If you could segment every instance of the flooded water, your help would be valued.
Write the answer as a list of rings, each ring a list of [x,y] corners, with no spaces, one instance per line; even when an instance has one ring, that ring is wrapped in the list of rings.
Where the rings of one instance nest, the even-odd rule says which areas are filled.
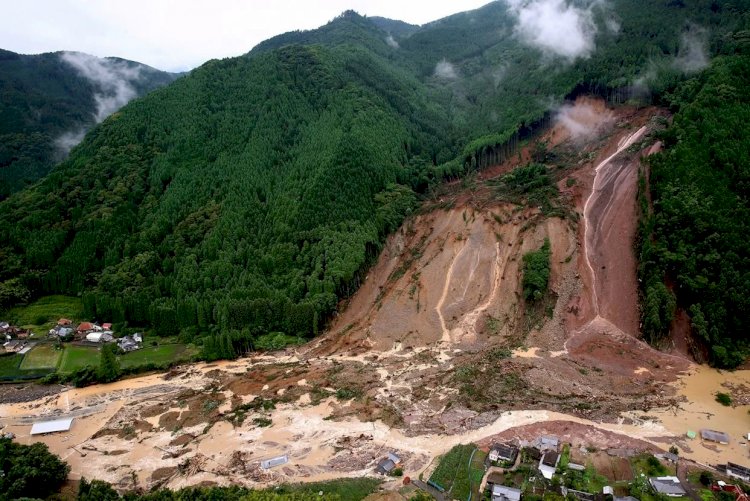
[[[704,366],[695,366],[690,374],[680,379],[678,383],[680,394],[688,400],[680,405],[681,409],[670,409],[648,414],[656,416],[667,429],[679,437],[684,447],[692,450],[681,452],[685,456],[705,464],[716,464],[730,461],[744,465],[750,465],[750,457],[747,436],[750,431],[750,405],[739,405],[735,407],[726,407],[717,402],[715,398],[717,392],[730,393],[722,384],[744,385],[750,389],[750,371],[745,370],[732,372],[720,371]],[[728,446],[701,441],[699,430],[705,428],[724,432],[730,435],[731,441]],[[688,430],[696,432],[698,437],[692,440],[685,437]]]

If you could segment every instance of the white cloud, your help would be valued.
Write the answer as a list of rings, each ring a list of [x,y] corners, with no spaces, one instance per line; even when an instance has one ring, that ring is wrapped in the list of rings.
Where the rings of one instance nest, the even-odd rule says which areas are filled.
[[[63,52],[60,56],[61,60],[74,68],[82,76],[91,82],[96,89],[94,96],[96,108],[93,118],[97,124],[126,104],[138,94],[132,84],[140,78],[141,66],[130,66],[123,62],[99,58],[86,54],[74,52]],[[65,154],[82,140],[86,131],[83,127],[66,132],[56,139],[55,143]]]
[[[580,57],[587,58],[595,49],[594,39],[597,29],[592,13],[593,6],[597,4],[598,0],[589,3],[586,8],[582,8],[563,0],[507,0],[508,5],[517,18],[516,34],[523,42],[538,48],[547,53],[563,57],[571,61]]]
[[[436,77],[445,79],[452,80],[457,78],[457,74],[453,64],[444,59],[437,63],[435,68],[434,73]]]
[[[141,66],[129,66],[123,62],[98,58],[87,54],[72,52],[64,52],[61,56],[62,60],[73,67],[84,77],[94,84],[99,90],[95,95],[97,110],[94,118],[97,123],[103,121],[106,117],[126,104],[138,94],[132,84],[140,78]]]
[[[55,140],[55,145],[65,157],[71,149],[82,141],[86,133],[86,129],[82,128],[71,131],[65,132]]]
[[[605,24],[607,28],[610,32],[614,34],[618,34],[620,31],[621,27],[620,23],[616,18],[610,17],[605,20]]]
[[[572,105],[566,104],[559,108],[555,117],[555,122],[566,129],[571,139],[575,141],[579,141],[591,138],[605,127],[612,124],[614,120],[614,114],[603,105],[597,102],[593,103],[583,100]]]
[[[395,49],[399,48],[399,44],[398,43],[393,37],[390,33],[386,38],[386,42],[390,47]]]
[[[709,57],[706,50],[706,33],[704,29],[693,26],[690,30],[684,33],[681,38],[680,48],[677,56],[674,62],[674,66],[678,69],[687,74],[695,73],[703,69],[709,65]]]

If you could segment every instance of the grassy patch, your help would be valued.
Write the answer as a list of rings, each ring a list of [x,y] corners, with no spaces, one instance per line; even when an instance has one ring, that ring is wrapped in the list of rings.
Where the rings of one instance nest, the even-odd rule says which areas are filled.
[[[471,491],[471,499],[481,499],[481,493],[479,490],[480,484],[485,472],[484,463],[488,454],[478,449],[476,449],[471,461],[469,473],[468,472]],[[469,498],[468,496],[460,498],[463,499]],[[454,493],[457,493],[456,489],[454,486]]]
[[[666,467],[656,458],[649,454],[642,454],[631,459],[631,462],[635,476],[638,477],[642,472],[646,477],[665,476],[675,474]]]
[[[566,470],[570,461],[570,444],[565,444],[562,451],[559,464],[559,470]]]
[[[13,379],[21,374],[19,367],[23,359],[23,355],[14,354],[8,355],[0,356],[0,378],[5,379]]]
[[[368,478],[348,478],[346,479],[337,479],[323,482],[299,484],[285,484],[273,489],[273,493],[295,493],[308,495],[310,499],[319,498],[318,494],[322,491],[324,495],[328,495],[334,497],[338,496],[339,501],[361,501],[375,491],[380,484],[380,480]]]
[[[146,346],[142,349],[125,354],[119,357],[121,367],[124,368],[136,367],[151,364],[158,366],[163,366],[173,362],[189,360],[195,353],[193,349],[187,345],[181,344],[166,344],[157,346]]]
[[[75,322],[81,320],[83,313],[82,299],[75,297],[60,295],[53,296],[45,296],[26,306],[22,306],[11,309],[8,313],[8,317],[12,323],[30,329],[38,334],[45,333],[50,329],[55,326],[58,319],[63,318],[67,318]]]
[[[59,372],[64,373],[71,373],[78,369],[82,368],[88,365],[95,367],[98,366],[100,357],[99,350],[94,347],[67,345],[64,350],[60,361]]]
[[[62,353],[62,351],[52,344],[39,344],[26,354],[20,365],[21,370],[48,369],[56,369]]]
[[[445,489],[446,492],[450,492],[453,498],[467,499],[470,489],[470,471],[469,462],[476,447],[472,444],[460,444],[455,446],[441,458],[439,463],[429,480]]]
[[[699,489],[698,493],[702,501],[714,501],[715,497],[713,492],[709,489]]]
[[[52,370],[48,368],[22,368],[25,355],[14,354],[0,356],[0,380],[5,381],[10,381],[31,380],[40,378],[46,376]]]

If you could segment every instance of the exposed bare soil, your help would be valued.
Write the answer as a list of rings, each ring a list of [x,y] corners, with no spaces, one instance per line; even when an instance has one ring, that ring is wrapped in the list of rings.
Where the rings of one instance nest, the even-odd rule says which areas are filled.
[[[199,364],[106,385],[42,395],[29,402],[0,404],[1,421],[24,442],[42,440],[72,464],[72,477],[103,478],[123,489],[238,483],[250,485],[368,475],[386,452],[395,451],[405,460],[405,474],[415,476],[455,443],[501,439],[530,440],[540,434],[555,434],[575,445],[648,451],[677,440],[686,456],[712,462],[719,454],[743,463],[747,451],[732,448],[716,452],[679,441],[685,427],[699,425],[706,416],[692,409],[690,402],[714,397],[689,394],[677,382],[690,367],[684,349],[664,354],[640,341],[633,241],[636,225],[635,194],[640,158],[656,148],[650,136],[663,112],[653,108],[608,110],[600,100],[584,99],[562,110],[557,125],[536,140],[547,143],[549,169],[560,191],[555,217],[543,215],[541,208],[501,201],[491,180],[530,159],[537,146],[529,143],[515,158],[470,180],[447,185],[392,237],[361,288],[344,306],[326,334],[299,349],[227,363]],[[523,254],[540,247],[546,238],[552,246],[550,293],[531,305],[522,300],[521,271]],[[41,417],[75,416],[71,432],[32,439],[28,426]],[[268,471],[260,469],[260,460],[286,454],[290,463]],[[726,387],[746,406],[744,380],[728,379]],[[622,464],[610,463],[612,475],[624,475]],[[741,405],[731,412],[747,412]]]

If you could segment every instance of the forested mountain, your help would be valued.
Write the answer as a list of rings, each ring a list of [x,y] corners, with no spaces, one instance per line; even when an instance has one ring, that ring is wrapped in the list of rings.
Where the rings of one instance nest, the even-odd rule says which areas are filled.
[[[499,2],[414,29],[348,12],[317,30],[289,33],[264,42],[242,57],[209,62],[168,86],[131,103],[92,130],[78,148],[43,181],[0,204],[0,298],[6,306],[31,295],[57,292],[83,294],[87,315],[154,327],[158,333],[191,336],[218,331],[246,339],[270,332],[314,335],[335,309],[338,300],[354,292],[389,231],[393,231],[431,184],[502,159],[565,95],[588,90],[616,100],[639,96],[658,100],[701,66],[701,56],[731,51],[735,44],[728,34],[747,26],[747,1],[619,1],[569,4],[584,27],[578,47],[558,47],[523,28],[524,13]]]
[[[43,177],[56,162],[64,158],[71,146],[80,140],[88,129],[131,99],[171,82],[177,76],[135,62],[117,58],[97,58],[86,54],[61,52],[36,55],[22,55],[0,49],[0,199]]]
[[[640,250],[640,275],[644,290],[644,333],[649,340],[658,342],[667,334],[677,305],[688,311],[694,332],[704,345],[712,362],[723,367],[734,367],[744,362],[750,349],[747,333],[750,328],[750,247],[747,243],[750,226],[750,95],[745,91],[750,79],[750,31],[742,31],[732,38],[736,45],[719,58],[704,73],[680,85],[670,100],[677,113],[672,127],[664,137],[668,150],[652,159],[651,182],[654,211],[643,220]]]

